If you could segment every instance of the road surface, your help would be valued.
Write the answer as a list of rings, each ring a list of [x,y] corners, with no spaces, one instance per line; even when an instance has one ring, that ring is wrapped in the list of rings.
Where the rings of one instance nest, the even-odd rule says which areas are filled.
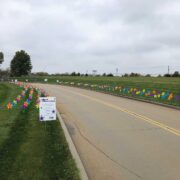
[[[142,179],[147,180],[180,180],[180,111],[142,102],[132,100],[77,88],[55,85],[37,84],[37,86],[46,90],[51,95],[57,97],[57,106],[63,118],[78,151],[90,179],[95,180],[138,180]]]

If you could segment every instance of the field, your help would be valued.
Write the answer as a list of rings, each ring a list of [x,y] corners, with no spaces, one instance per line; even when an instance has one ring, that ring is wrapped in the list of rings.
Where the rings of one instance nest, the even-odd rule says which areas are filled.
[[[36,179],[40,180],[51,179],[72,179],[74,180],[79,179],[79,173],[77,169],[74,161],[71,155],[62,130],[59,121],[53,121],[44,123],[38,121],[38,110],[35,106],[36,96],[36,91],[34,94],[31,103],[26,110],[22,110],[22,105],[28,96],[28,91],[24,98],[19,102],[17,106],[13,108],[8,110],[7,104],[15,98],[21,93],[22,89],[18,86],[13,85],[5,83],[1,83],[0,86],[0,179],[20,180],[28,179],[26,180]]]
[[[115,87],[119,87],[128,89],[135,88],[141,92],[144,88],[145,89],[152,92],[152,91],[156,91],[157,95],[162,93],[163,92],[171,94],[172,93],[174,97],[177,95],[179,99],[180,92],[180,78],[176,78],[154,77],[83,77],[61,76],[50,76],[44,77],[38,76],[40,77],[34,76],[36,77],[27,77],[17,78],[18,80],[23,81],[36,82],[49,83],[56,83],[57,85],[57,80],[62,84],[66,85],[77,86],[78,82],[82,84],[77,87],[81,87],[90,89],[98,91],[103,91],[107,93],[110,93],[118,95],[135,97],[135,98],[148,100],[171,105],[180,106],[180,99],[175,100],[171,99],[168,100],[168,95],[166,99],[159,98],[155,98],[151,96],[141,96],[136,94],[128,93],[123,93],[118,90],[115,89]],[[98,88],[98,86],[108,86],[108,88]],[[98,85],[92,89],[91,85]],[[48,81],[44,82],[44,79],[48,79]],[[73,82],[75,84],[69,84]]]

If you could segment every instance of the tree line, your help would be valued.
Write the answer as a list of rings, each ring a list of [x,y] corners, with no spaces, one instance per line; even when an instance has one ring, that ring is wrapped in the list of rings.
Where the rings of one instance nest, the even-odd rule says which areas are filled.
[[[32,75],[37,76],[50,76],[48,75],[55,76],[98,76],[109,77],[113,77],[115,76],[111,73],[105,74],[107,73],[99,74],[95,75],[86,73],[85,74],[78,72],[66,73],[62,73],[50,74],[46,72],[42,72],[32,73],[31,74],[32,68],[31,58],[29,54],[23,50],[21,50],[16,52],[12,60],[11,61],[10,66],[11,67],[6,70],[0,70],[0,76],[3,77],[9,77],[7,76],[15,77]],[[121,76],[124,77],[151,77],[151,75],[149,74],[144,75],[137,73],[131,72],[133,73],[126,73]],[[172,74],[164,74],[163,76],[166,77],[180,77],[180,73],[177,71],[176,71]],[[4,61],[4,56],[3,52],[0,52],[0,66]],[[161,76],[163,75],[158,75],[158,77],[163,77]]]
[[[144,75],[137,73],[133,73],[133,72],[129,74],[125,73],[125,74],[121,76],[124,77],[151,77],[151,75],[149,74]],[[160,75],[160,74],[156,77],[180,77],[180,73],[177,71],[176,71],[172,74],[168,74]]]
[[[82,76],[80,77],[85,76],[90,76],[101,77],[99,76],[104,77],[114,77],[116,76],[111,73],[109,73],[105,74],[107,73],[99,74],[95,75],[91,74],[76,72],[68,73],[60,73],[50,74],[46,72],[36,72],[38,73],[33,73],[30,75],[37,76],[73,76],[75,77]],[[144,75],[137,73],[132,73],[134,72],[128,74],[128,73],[123,74],[121,77],[153,77],[149,74]],[[172,74],[169,74],[159,75],[156,77],[180,77],[180,75],[178,71],[176,71]]]

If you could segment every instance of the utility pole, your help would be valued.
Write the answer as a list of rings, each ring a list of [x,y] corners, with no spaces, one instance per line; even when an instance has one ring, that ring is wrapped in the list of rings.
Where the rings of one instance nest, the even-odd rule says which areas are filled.
[[[118,76],[118,68],[116,68],[116,76]]]
[[[170,66],[168,66],[168,74],[170,74]]]

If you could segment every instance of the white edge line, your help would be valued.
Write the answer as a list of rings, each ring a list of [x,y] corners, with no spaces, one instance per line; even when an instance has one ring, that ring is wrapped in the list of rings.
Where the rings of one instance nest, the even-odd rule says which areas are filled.
[[[76,163],[77,167],[79,170],[80,174],[80,178],[83,180],[89,180],[89,179],[83,164],[78,153],[76,148],[69,133],[65,124],[58,110],[57,111],[57,115],[61,124],[63,130],[68,144],[69,146],[69,148],[74,159]]]

